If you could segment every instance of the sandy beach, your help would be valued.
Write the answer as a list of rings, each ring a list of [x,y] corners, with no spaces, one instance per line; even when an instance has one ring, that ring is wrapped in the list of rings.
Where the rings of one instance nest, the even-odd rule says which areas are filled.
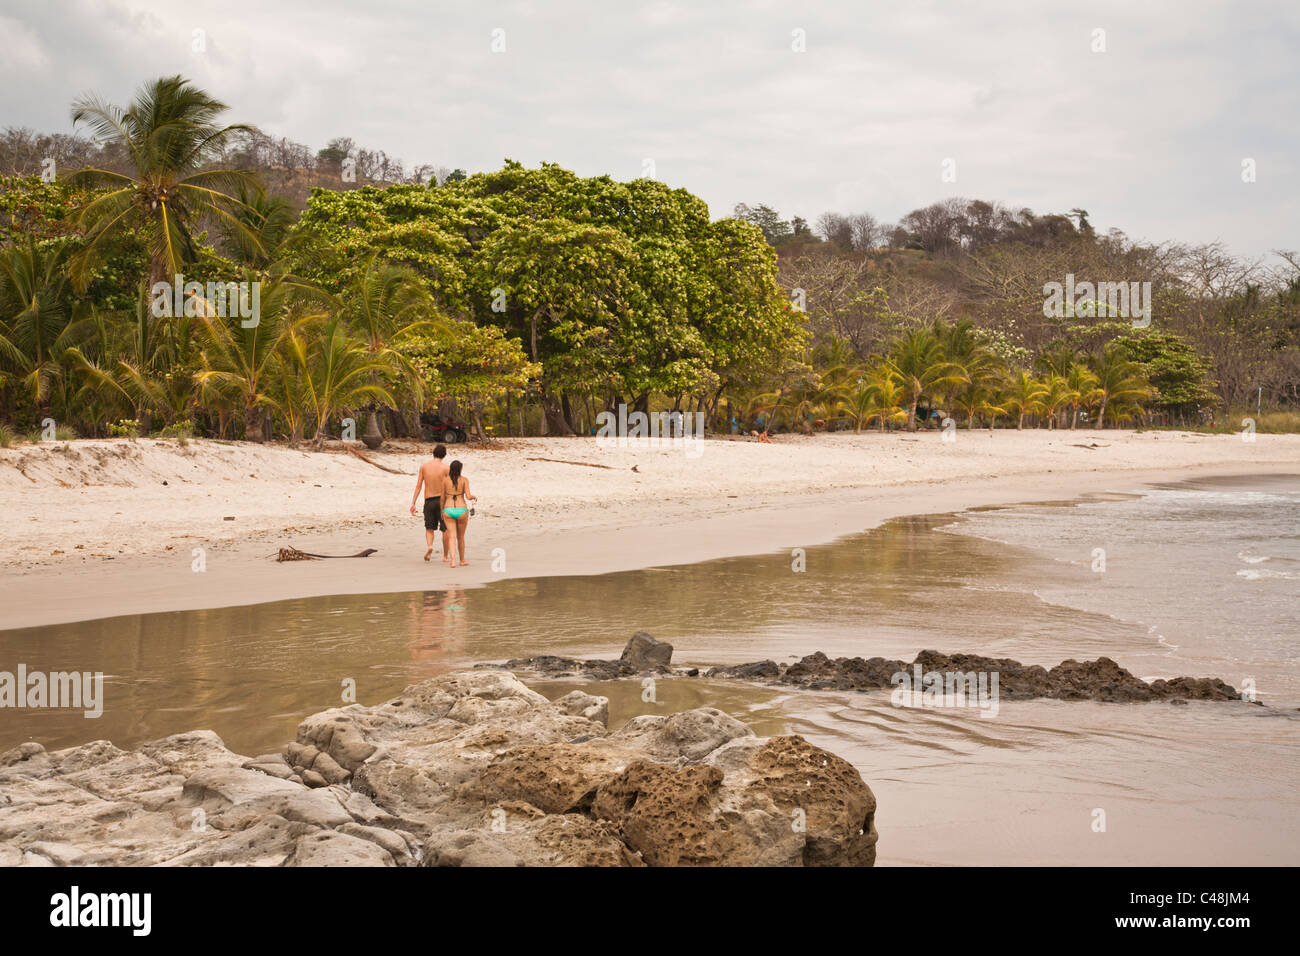
[[[326,594],[376,593],[477,585],[507,577],[599,573],[815,545],[901,515],[935,513],[1000,503],[1063,499],[1090,492],[1139,488],[1192,476],[1300,473],[1300,435],[1258,435],[1255,440],[1174,432],[961,430],[954,442],[942,442],[938,433],[782,436],[771,444],[713,439],[697,449],[599,447],[593,439],[504,439],[499,447],[451,446],[480,500],[468,534],[470,566],[454,570],[423,560],[422,520],[409,514],[415,470],[433,446],[393,441],[365,461],[338,447],[320,452],[235,442],[136,440],[54,442],[0,450],[0,599],[4,629],[145,612],[227,606]],[[376,548],[368,559],[276,563],[276,550],[290,545],[305,551],[341,555]]]

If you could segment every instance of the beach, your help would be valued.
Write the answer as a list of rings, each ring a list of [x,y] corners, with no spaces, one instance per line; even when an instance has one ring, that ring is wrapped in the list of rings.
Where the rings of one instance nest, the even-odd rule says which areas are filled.
[[[600,448],[593,440],[515,439],[494,450],[452,446],[480,500],[470,528],[470,567],[424,563],[422,521],[408,513],[416,467],[431,445],[355,455],[211,442],[86,442],[5,450],[4,582],[6,658],[51,671],[72,666],[105,674],[103,717],[90,721],[70,710],[15,711],[8,742],[39,741],[52,750],[106,738],[122,748],[201,728],[244,755],[278,751],[307,715],[338,703],[341,683],[371,706],[418,682],[534,655],[613,658],[635,630],[673,643],[676,676],[662,678],[648,703],[641,678],[597,680],[514,671],[551,701],[573,692],[607,698],[611,731],[643,716],[715,707],[762,735],[796,734],[851,763],[880,800],[882,865],[1159,864],[1295,864],[1296,717],[1300,680],[1293,653],[1294,507],[1300,448],[1295,436],[1258,436],[1255,443],[1170,432],[965,432],[949,445],[936,434],[783,437],[770,444],[710,440],[694,458],[677,449]],[[1239,701],[1108,703],[1096,700],[1002,700],[995,720],[976,709],[896,707],[887,693],[707,679],[706,668],[767,659],[787,665],[809,654],[910,659],[925,648],[1042,665],[1109,657],[1141,679],[1222,678],[1234,689],[1257,688],[1262,707]],[[276,563],[272,554],[287,545],[330,555],[377,549],[369,558]],[[1110,563],[1098,574],[1097,547]],[[1094,830],[1098,809],[1110,829]]]
[[[364,460],[339,447],[319,452],[243,442],[136,440],[54,442],[0,449],[0,601],[6,609],[0,627],[24,627],[147,612],[250,604],[286,598],[475,586],[503,578],[600,573],[813,546],[902,515],[942,513],[986,505],[1053,500],[1192,477],[1300,473],[1300,435],[1212,436],[1178,432],[1082,431],[959,431],[955,442],[943,442],[938,433],[780,436],[771,444],[713,439],[695,448],[601,447],[593,439],[504,439],[494,448],[452,445],[447,460],[460,459],[479,502],[468,533],[469,567],[450,570],[439,561],[423,562],[423,520],[409,514],[416,470],[433,448],[427,443],[391,442]],[[287,546],[318,554],[350,555],[371,547],[378,552],[364,559],[276,563],[274,554]]]

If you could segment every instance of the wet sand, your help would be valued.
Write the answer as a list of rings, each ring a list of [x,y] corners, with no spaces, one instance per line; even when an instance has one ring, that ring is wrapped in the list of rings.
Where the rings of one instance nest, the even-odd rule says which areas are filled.
[[[145,612],[251,604],[294,597],[406,591],[547,575],[593,574],[814,546],[894,518],[1012,502],[1048,501],[1116,488],[1139,488],[1195,476],[1285,473],[1300,471],[1300,436],[1262,436],[1248,444],[1235,437],[1119,432],[976,432],[948,446],[935,435],[834,435],[763,445],[712,441],[696,461],[677,450],[598,449],[591,440],[516,440],[510,451],[475,451],[454,447],[482,500],[469,528],[470,566],[453,570],[423,560],[423,521],[406,513],[415,480],[381,471],[350,456],[209,443],[187,458],[186,449],[146,447],[147,443],[72,443],[80,458],[105,457],[106,465],[92,467],[49,449],[0,452],[0,485],[10,506],[0,517],[0,630]],[[324,555],[379,550],[365,559],[277,563],[271,557],[284,544]],[[395,454],[375,460],[413,471],[422,455]],[[568,460],[604,461],[607,469],[565,464]],[[792,477],[800,481],[801,494],[781,493]],[[204,572],[195,573],[195,548],[202,548]],[[78,475],[104,483],[77,486]]]
[[[55,711],[12,713],[23,733],[54,747],[105,737],[125,746],[196,726],[214,729],[235,749],[251,754],[279,748],[306,714],[340,704],[343,682],[354,681],[359,703],[378,703],[415,680],[479,662],[538,654],[613,657],[637,627],[674,642],[676,665],[733,663],[767,657],[785,661],[809,652],[909,658],[922,647],[1009,657],[1044,665],[1103,654],[1172,676],[1190,669],[1177,650],[1158,646],[1143,623],[1041,601],[1032,590],[1091,578],[1089,572],[1017,547],[946,531],[962,518],[920,516],[895,519],[872,531],[806,550],[807,570],[793,571],[788,551],[606,574],[514,578],[476,588],[333,596],[187,612],[159,613],[0,633],[5,657],[44,667],[104,667],[110,702],[99,721]],[[668,713],[696,706],[715,706],[750,723],[758,734],[797,733],[853,762],[880,801],[880,865],[1294,865],[1300,862],[1300,719],[1292,699],[1261,708],[1247,703],[1107,704],[1046,700],[1002,701],[995,720],[970,709],[896,709],[886,693],[817,692],[684,676],[657,680],[649,700],[642,681],[546,680],[520,675],[551,698],[577,688],[609,697],[611,726],[643,713]],[[1229,652],[1208,659],[1202,649],[1192,663],[1236,683],[1241,665]],[[1133,496],[1096,494],[1090,501],[1122,503]]]

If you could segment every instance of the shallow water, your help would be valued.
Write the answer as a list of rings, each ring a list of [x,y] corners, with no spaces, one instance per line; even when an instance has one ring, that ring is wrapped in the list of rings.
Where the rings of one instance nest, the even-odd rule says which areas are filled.
[[[886,694],[807,692],[690,678],[659,680],[654,703],[642,702],[640,682],[532,682],[551,697],[580,686],[611,697],[611,725],[637,714],[713,705],[749,722],[759,734],[796,732],[854,762],[878,796],[881,864],[1052,863],[1300,863],[1297,786],[1300,782],[1300,624],[1294,571],[1300,558],[1300,479],[1186,483],[1146,494],[1102,494],[1080,501],[901,519],[803,554],[786,552],[599,576],[504,580],[480,589],[315,598],[236,608],[144,615],[0,633],[0,669],[104,671],[107,704],[99,720],[60,710],[0,710],[0,750],[32,738],[54,748],[106,737],[122,747],[195,727],[213,728],[236,751],[252,754],[280,748],[308,713],[341,704],[344,682],[354,682],[359,703],[378,703],[418,679],[477,662],[540,654],[615,657],[633,630],[644,629],[674,644],[676,665],[791,659],[811,652],[910,659],[921,648],[1001,656],[1051,666],[1067,658],[1111,657],[1140,676],[1219,676],[1237,687],[1250,676],[1267,708],[1241,703],[1119,705],[1050,701],[1001,702],[996,718],[982,719],[974,709],[895,709]],[[1093,548],[1105,548],[1106,570],[1094,571]]]

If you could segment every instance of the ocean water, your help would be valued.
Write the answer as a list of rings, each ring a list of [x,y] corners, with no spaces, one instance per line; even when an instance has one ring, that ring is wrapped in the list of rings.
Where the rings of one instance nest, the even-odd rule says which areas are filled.
[[[1042,700],[1002,701],[992,720],[972,708],[895,708],[888,693],[813,692],[697,678],[661,679],[655,702],[643,702],[640,682],[531,681],[552,697],[578,686],[610,697],[612,726],[635,715],[714,705],[750,723],[759,734],[798,733],[853,762],[878,796],[879,865],[1042,864],[1300,864],[1300,580],[1300,478],[1195,481],[1144,492],[1109,487],[1076,501],[902,518],[797,555],[789,551],[597,576],[504,580],[480,589],[321,597],[242,607],[134,616],[0,632],[0,668],[104,671],[106,707],[97,721],[62,710],[0,710],[0,750],[32,738],[54,748],[107,737],[123,747],[195,727],[215,730],[237,751],[254,755],[284,746],[303,716],[342,703],[341,686],[353,682],[359,703],[381,702],[416,680],[479,662],[546,654],[616,658],[631,632],[642,628],[675,645],[674,664],[707,665],[765,659],[790,661],[809,653],[909,659],[924,648],[1010,658],[1051,667],[1063,660],[1108,656],[1141,677],[1214,676],[1240,688],[1251,680],[1260,701],[1118,704]]]
[[[1300,479],[1283,477],[1251,480],[1216,479],[1182,483],[1131,496],[1105,496],[1064,506],[1024,506],[971,513],[943,530],[1033,552],[1056,566],[1039,575],[1033,593],[1044,602],[1109,616],[1147,629],[1135,646],[1125,646],[1123,664],[1140,677],[1219,676],[1239,689],[1244,681],[1253,681],[1259,701],[1282,707],[1300,707]],[[1005,574],[991,578],[1007,585]]]

